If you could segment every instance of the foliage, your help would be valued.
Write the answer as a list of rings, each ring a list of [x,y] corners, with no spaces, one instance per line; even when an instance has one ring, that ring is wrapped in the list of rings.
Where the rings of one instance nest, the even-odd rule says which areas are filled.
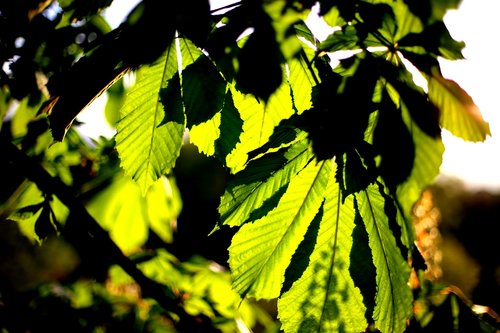
[[[90,331],[192,332],[265,330],[292,332],[430,331],[432,325],[451,325],[450,332],[472,327],[491,333],[496,329],[452,296],[436,300],[437,290],[423,278],[424,265],[418,250],[412,220],[412,206],[438,174],[444,148],[441,139],[442,128],[468,141],[483,141],[491,132],[469,95],[457,83],[441,76],[438,59],[461,60],[463,43],[453,40],[443,22],[444,12],[458,5],[458,1],[367,0],[345,1],[240,1],[220,9],[211,9],[208,0],[169,1],[142,0],[117,29],[111,29],[100,12],[113,1],[48,1],[0,4],[0,85],[2,195],[2,277],[0,319],[6,332],[55,330]],[[197,210],[186,206],[176,182],[176,167],[187,140],[205,155],[218,161],[227,174],[217,211],[219,218],[211,234],[234,228],[226,267],[200,256],[178,259],[177,227],[183,210]],[[108,118],[117,120],[115,138],[90,141],[78,131],[78,113],[109,90]],[[334,28],[332,34],[320,42],[306,24],[314,8],[319,8],[319,19]],[[263,310],[260,299],[277,299],[279,325]],[[132,75],[136,83],[124,89],[122,77]],[[11,318],[17,310],[27,314],[25,322]],[[414,74],[426,79],[424,88],[414,83]],[[47,265],[47,257],[56,251],[58,260]],[[411,276],[421,281],[413,290],[409,282]]]

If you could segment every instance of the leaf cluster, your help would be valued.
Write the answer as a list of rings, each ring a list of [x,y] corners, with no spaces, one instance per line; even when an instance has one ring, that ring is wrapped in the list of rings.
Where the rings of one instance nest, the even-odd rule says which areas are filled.
[[[360,333],[372,328],[384,332],[425,331],[429,318],[413,311],[420,295],[429,296],[423,288],[412,289],[409,284],[412,272],[424,283],[412,220],[412,205],[438,174],[444,148],[441,138],[442,128],[468,141],[482,141],[491,133],[470,96],[455,82],[442,76],[438,59],[461,60],[464,44],[453,39],[442,20],[446,10],[457,7],[458,1],[363,0],[349,1],[265,1],[243,0],[220,9],[211,9],[208,0],[169,1],[142,0],[117,29],[111,29],[99,14],[111,1],[40,1],[24,6],[0,5],[0,42],[1,78],[0,109],[4,122],[0,135],[3,153],[0,164],[15,176],[5,182],[1,219],[16,220],[35,243],[62,236],[78,254],[80,274],[117,283],[116,264],[135,280],[143,294],[127,307],[126,316],[158,319],[153,329],[149,320],[136,320],[144,330],[163,331],[194,329],[233,331],[242,325],[273,327],[249,299],[277,299],[279,324],[284,332],[336,331]],[[236,229],[229,248],[229,274],[206,261],[180,263],[172,246],[178,216],[183,208],[173,171],[187,140],[202,153],[217,160],[230,175],[218,208],[219,220],[213,231],[230,226]],[[108,106],[117,120],[114,140],[101,139],[89,144],[73,125],[80,112],[106,91],[112,93]],[[321,42],[310,29],[308,18],[315,4],[319,6],[319,19],[333,28],[333,33]],[[133,73],[135,83],[125,90],[121,79]],[[492,331],[492,326],[471,315],[484,332]],[[427,84],[419,87],[413,76],[421,76]],[[445,318],[453,323],[462,318],[453,313]],[[117,312],[116,304],[108,299],[103,303]]]

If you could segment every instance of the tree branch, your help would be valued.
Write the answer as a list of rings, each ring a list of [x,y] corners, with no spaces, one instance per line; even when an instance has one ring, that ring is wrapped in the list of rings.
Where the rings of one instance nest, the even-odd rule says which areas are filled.
[[[17,171],[25,177],[36,184],[42,192],[56,195],[63,204],[67,206],[71,213],[78,216],[81,230],[88,232],[96,244],[91,244],[101,246],[103,251],[110,255],[114,262],[118,265],[134,279],[141,288],[143,296],[155,299],[165,310],[174,312],[182,319],[189,317],[180,305],[180,300],[169,289],[144,275],[144,274],[120,249],[109,236],[109,234],[99,225],[73,193],[71,189],[58,179],[50,175],[37,161],[23,153],[16,146],[4,139],[0,139],[0,162],[5,163],[9,163]]]

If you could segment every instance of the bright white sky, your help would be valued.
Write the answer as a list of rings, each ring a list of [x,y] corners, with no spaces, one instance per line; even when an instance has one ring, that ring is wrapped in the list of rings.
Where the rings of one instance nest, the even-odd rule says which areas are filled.
[[[466,42],[466,47],[463,53],[467,60],[442,63],[443,76],[458,82],[471,96],[480,109],[484,117],[490,124],[492,136],[483,143],[470,143],[454,137],[445,131],[443,138],[446,149],[441,170],[442,175],[449,175],[462,179],[468,187],[475,189],[484,189],[500,191],[500,82],[500,65],[498,59],[500,51],[500,0],[463,0],[459,9],[448,12],[445,18],[445,22],[454,38]],[[114,27],[118,25],[130,10],[139,0],[114,0],[112,7],[105,12],[110,24]],[[87,112],[83,112],[79,120],[86,122],[95,129],[96,124],[95,115],[98,111],[91,106]],[[218,8],[225,4],[235,2],[231,0],[214,0],[213,8]],[[95,107],[102,107],[104,101],[100,100]],[[109,133],[109,129],[103,128],[104,133]]]
[[[446,149],[443,159],[442,173],[452,175],[463,179],[469,187],[500,191],[500,65],[498,59],[500,48],[500,20],[498,16],[500,12],[500,0],[464,0],[458,10],[449,12],[445,18],[445,22],[454,38],[466,42],[466,47],[463,53],[467,60],[442,63],[443,75],[458,82],[471,96],[480,109],[483,116],[490,124],[492,136],[483,143],[469,143],[445,133],[443,137]]]

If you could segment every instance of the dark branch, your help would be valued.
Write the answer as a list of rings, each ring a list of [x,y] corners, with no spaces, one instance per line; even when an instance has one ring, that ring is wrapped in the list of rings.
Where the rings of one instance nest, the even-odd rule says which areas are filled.
[[[141,288],[143,296],[155,299],[165,310],[175,312],[181,319],[186,319],[188,316],[180,305],[180,301],[169,289],[145,276],[141,270],[127,257],[113,241],[105,230],[99,225],[73,193],[71,189],[58,179],[52,176],[35,160],[29,157],[21,151],[14,145],[4,139],[0,139],[0,162],[5,163],[9,163],[16,170],[25,177],[36,184],[43,193],[56,195],[63,204],[67,206],[71,213],[78,216],[80,225],[79,229],[84,230],[94,239],[96,244],[89,244],[94,246],[98,244],[103,252],[110,255],[114,263],[118,265],[134,279]]]

